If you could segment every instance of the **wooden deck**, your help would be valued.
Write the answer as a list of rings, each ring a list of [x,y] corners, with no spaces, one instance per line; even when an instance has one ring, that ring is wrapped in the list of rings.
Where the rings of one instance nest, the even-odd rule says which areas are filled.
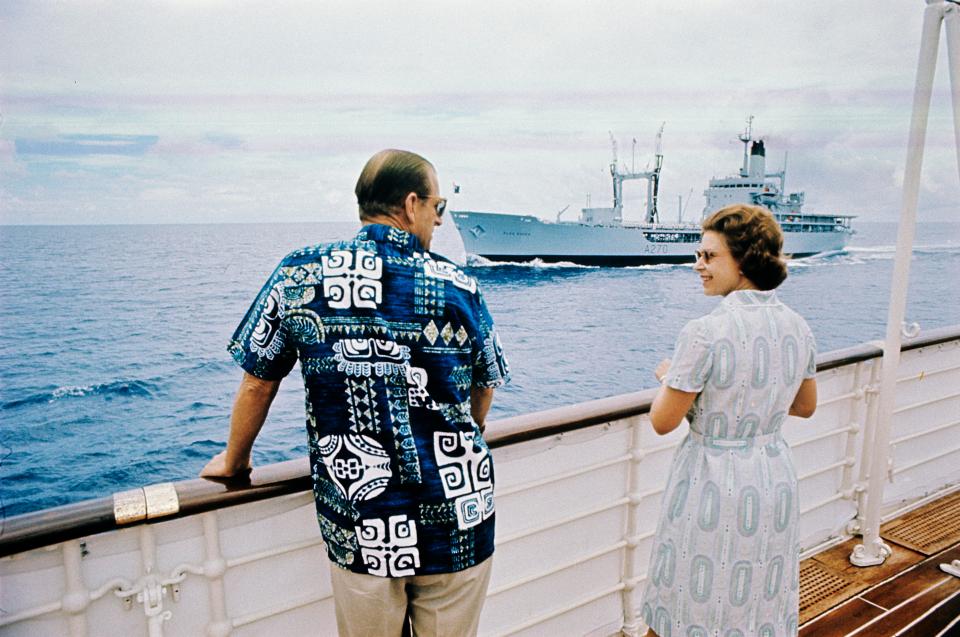
[[[960,578],[941,570],[940,565],[960,559],[960,492],[956,492],[883,525],[881,535],[893,552],[883,565],[863,568],[850,565],[848,558],[859,537],[801,562],[800,637],[884,637],[889,636],[918,637],[960,637]]]

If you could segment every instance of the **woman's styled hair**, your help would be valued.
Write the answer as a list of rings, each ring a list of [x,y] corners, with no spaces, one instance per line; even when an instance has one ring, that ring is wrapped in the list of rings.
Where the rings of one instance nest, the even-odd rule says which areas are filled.
[[[762,290],[772,290],[779,286],[787,277],[786,264],[781,255],[783,243],[783,234],[773,215],[766,209],[759,206],[744,204],[732,204],[720,209],[708,217],[702,224],[703,232],[712,231],[723,235],[731,254],[740,267],[741,272],[755,285]]]
[[[409,193],[413,192],[422,197],[430,194],[430,173],[433,169],[433,165],[423,157],[408,151],[393,149],[387,149],[377,153],[370,158],[364,167],[358,179],[355,189],[361,219],[382,215],[394,214]]]

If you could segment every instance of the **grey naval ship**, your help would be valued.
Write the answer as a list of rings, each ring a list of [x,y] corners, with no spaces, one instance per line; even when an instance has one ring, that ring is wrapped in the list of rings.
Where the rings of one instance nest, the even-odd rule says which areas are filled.
[[[698,223],[659,223],[658,198],[662,161],[662,127],[657,139],[654,167],[651,171],[637,172],[621,170],[616,159],[616,145],[610,168],[613,185],[613,207],[584,207],[577,221],[550,221],[529,215],[454,210],[451,215],[462,237],[466,253],[501,262],[568,262],[584,265],[619,266],[693,262],[695,250],[702,234]],[[844,249],[852,233],[851,215],[831,214],[809,214],[802,211],[804,192],[785,193],[786,165],[778,172],[767,174],[764,141],[752,138],[752,121],[748,120],[747,129],[737,138],[744,144],[743,163],[737,175],[711,179],[704,193],[706,200],[703,217],[731,203],[759,204],[772,211],[784,232],[784,254],[796,258]],[[629,180],[645,180],[647,187],[645,216],[643,223],[624,223],[622,183]]]

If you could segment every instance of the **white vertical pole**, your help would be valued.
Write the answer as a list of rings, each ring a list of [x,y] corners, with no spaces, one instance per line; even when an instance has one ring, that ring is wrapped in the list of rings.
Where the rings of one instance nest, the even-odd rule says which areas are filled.
[[[870,370],[868,378],[865,384],[859,387],[863,397],[862,454],[858,478],[853,488],[857,512],[856,518],[847,526],[851,534],[863,534],[864,523],[866,512],[866,486],[869,479],[874,437],[878,411],[879,381],[881,362],[875,359],[869,363]]]
[[[946,37],[948,56],[948,67],[952,92],[952,105],[958,168],[958,175],[960,175],[960,3],[954,1],[944,7],[944,28]]]
[[[925,136],[935,70],[940,31],[947,3],[943,0],[927,0],[923,25],[904,179],[902,205],[894,269],[892,280],[882,367],[878,415],[871,453],[870,472],[867,491],[867,508],[864,520],[863,543],[856,546],[849,559],[856,566],[868,566],[882,563],[891,552],[880,538],[880,512],[889,459],[889,442],[895,399],[897,369],[899,364],[902,326],[904,319],[910,264],[915,231],[916,214]]]

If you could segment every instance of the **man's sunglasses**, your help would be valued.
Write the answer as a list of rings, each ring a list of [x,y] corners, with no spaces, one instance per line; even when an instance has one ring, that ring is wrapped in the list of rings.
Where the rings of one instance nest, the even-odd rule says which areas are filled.
[[[446,209],[447,205],[447,200],[445,197],[426,195],[419,195],[418,193],[418,197],[429,200],[430,199],[437,199],[438,201],[435,208],[438,217],[442,217],[442,216]]]

